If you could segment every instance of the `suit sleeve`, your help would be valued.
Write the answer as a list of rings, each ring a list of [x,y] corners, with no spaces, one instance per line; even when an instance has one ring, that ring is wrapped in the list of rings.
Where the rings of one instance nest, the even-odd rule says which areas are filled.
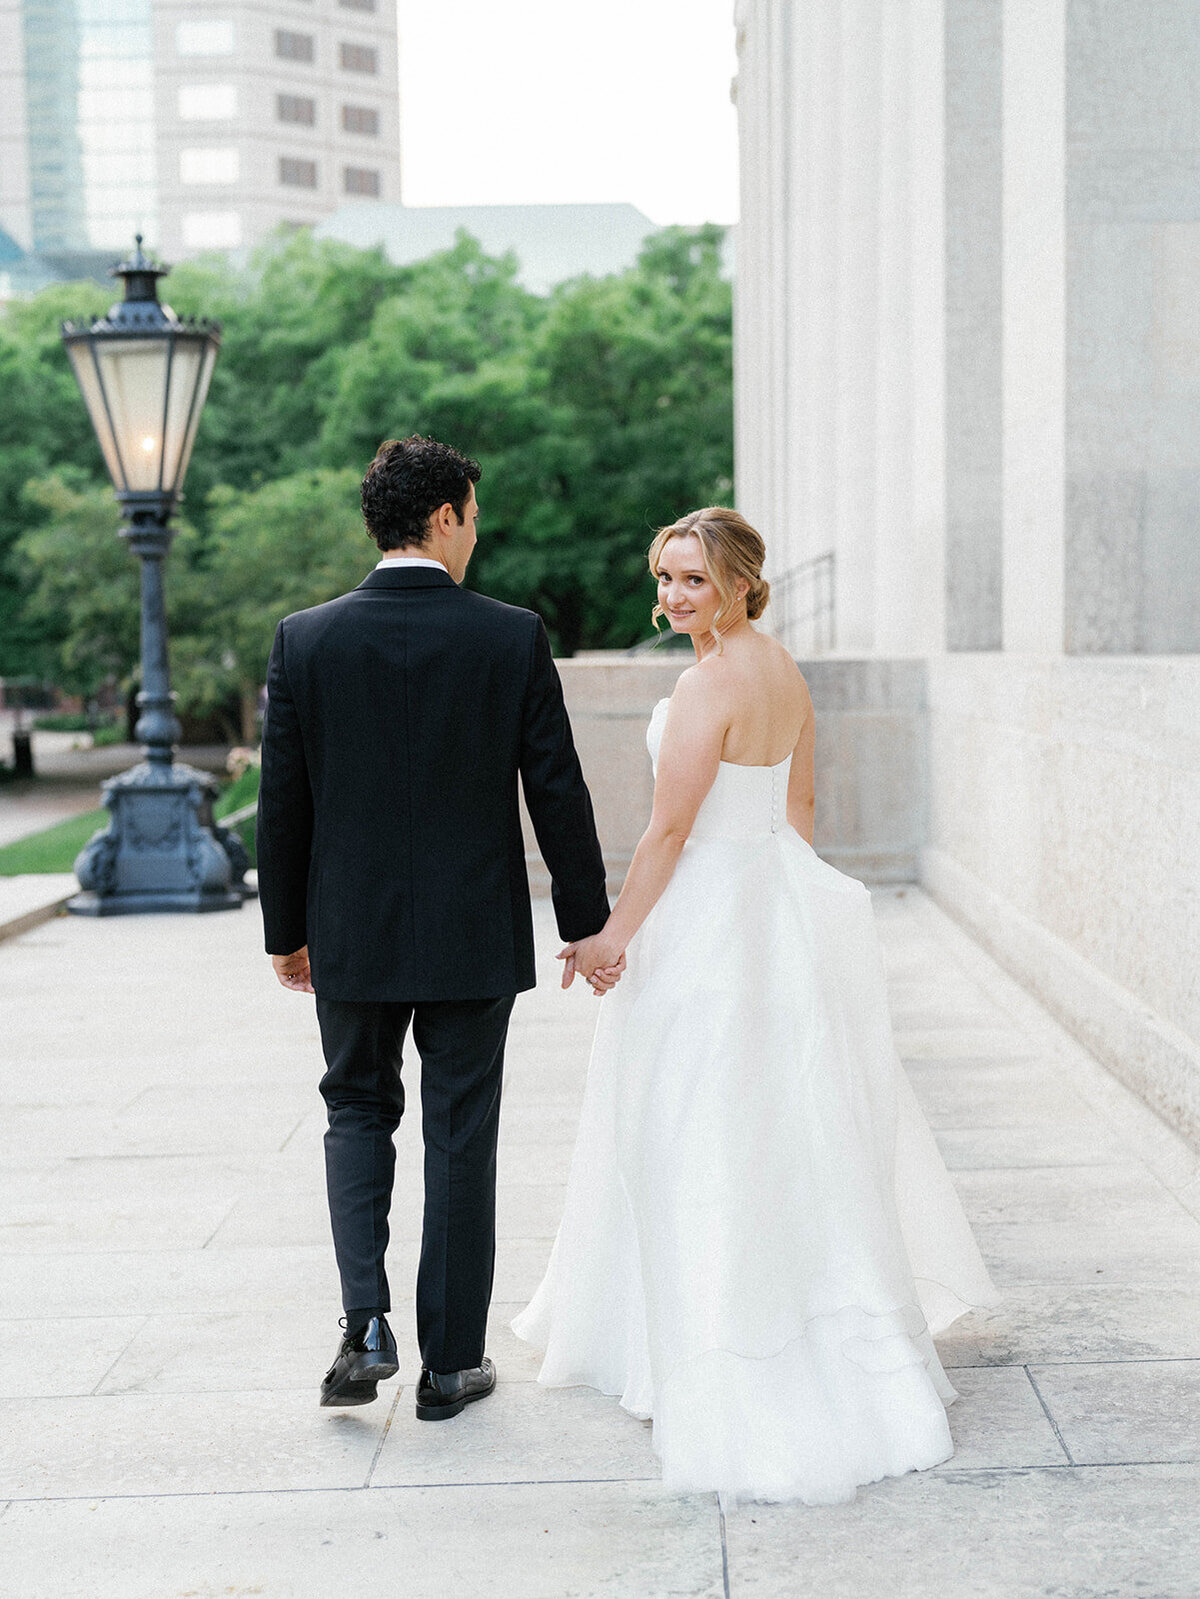
[[[259,895],[263,917],[266,949],[269,954],[291,954],[305,945],[308,877],[313,835],[313,803],[311,785],[295,703],[288,684],[285,656],[285,623],[278,625],[268,667],[268,698],[263,730],[261,775],[256,826],[256,846]]]
[[[596,831],[591,801],[572,738],[561,686],[544,626],[538,618],[532,643],[532,661],[523,709],[520,771],[525,799],[540,851],[551,877],[553,902],[559,933],[569,943],[601,930],[609,913],[603,857]]]

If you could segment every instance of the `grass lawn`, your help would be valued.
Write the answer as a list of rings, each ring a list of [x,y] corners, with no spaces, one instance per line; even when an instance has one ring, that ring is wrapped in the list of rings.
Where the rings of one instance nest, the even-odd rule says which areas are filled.
[[[69,872],[78,853],[96,830],[107,824],[108,812],[102,808],[66,820],[42,831],[0,847],[0,876]]]
[[[0,848],[0,876],[70,872],[77,855],[96,830],[107,825],[109,812],[102,808],[67,820]],[[257,768],[249,768],[243,776],[223,790],[214,807],[217,819],[251,802],[257,794],[259,772]],[[236,829],[247,844],[253,861],[253,818]]]

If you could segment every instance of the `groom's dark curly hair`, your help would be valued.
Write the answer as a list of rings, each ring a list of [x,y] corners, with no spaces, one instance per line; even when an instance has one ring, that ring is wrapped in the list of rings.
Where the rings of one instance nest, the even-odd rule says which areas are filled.
[[[381,444],[363,479],[361,493],[362,511],[367,530],[382,552],[425,545],[429,535],[428,523],[432,513],[448,502],[461,524],[472,484],[477,483],[483,473],[479,463],[445,444],[431,438],[414,435],[402,440],[387,440]]]

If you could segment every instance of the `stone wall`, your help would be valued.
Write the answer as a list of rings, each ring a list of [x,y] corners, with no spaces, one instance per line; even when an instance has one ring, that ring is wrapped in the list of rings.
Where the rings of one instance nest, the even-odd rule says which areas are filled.
[[[822,660],[800,663],[809,683],[817,716],[815,848],[836,867],[869,882],[912,881],[916,875],[925,814],[924,664],[920,661]],[[558,661],[580,761],[591,791],[613,893],[618,890],[652,807],[653,779],[645,742],[646,725],[657,699],[669,695],[691,655],[681,654],[649,661],[620,655]],[[525,817],[530,876],[535,892],[546,892],[549,880]]]
[[[1116,1074],[1189,1138],[1200,1140],[1200,755],[1200,658],[1042,658],[963,654],[928,662],[929,830],[920,865],[922,884]]]

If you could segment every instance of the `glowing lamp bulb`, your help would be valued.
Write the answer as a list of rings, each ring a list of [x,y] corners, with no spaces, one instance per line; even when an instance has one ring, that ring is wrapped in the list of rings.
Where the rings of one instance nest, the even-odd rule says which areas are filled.
[[[153,452],[156,447],[156,441],[154,437],[150,436],[145,436],[141,442],[141,447],[144,452],[148,454]]]

